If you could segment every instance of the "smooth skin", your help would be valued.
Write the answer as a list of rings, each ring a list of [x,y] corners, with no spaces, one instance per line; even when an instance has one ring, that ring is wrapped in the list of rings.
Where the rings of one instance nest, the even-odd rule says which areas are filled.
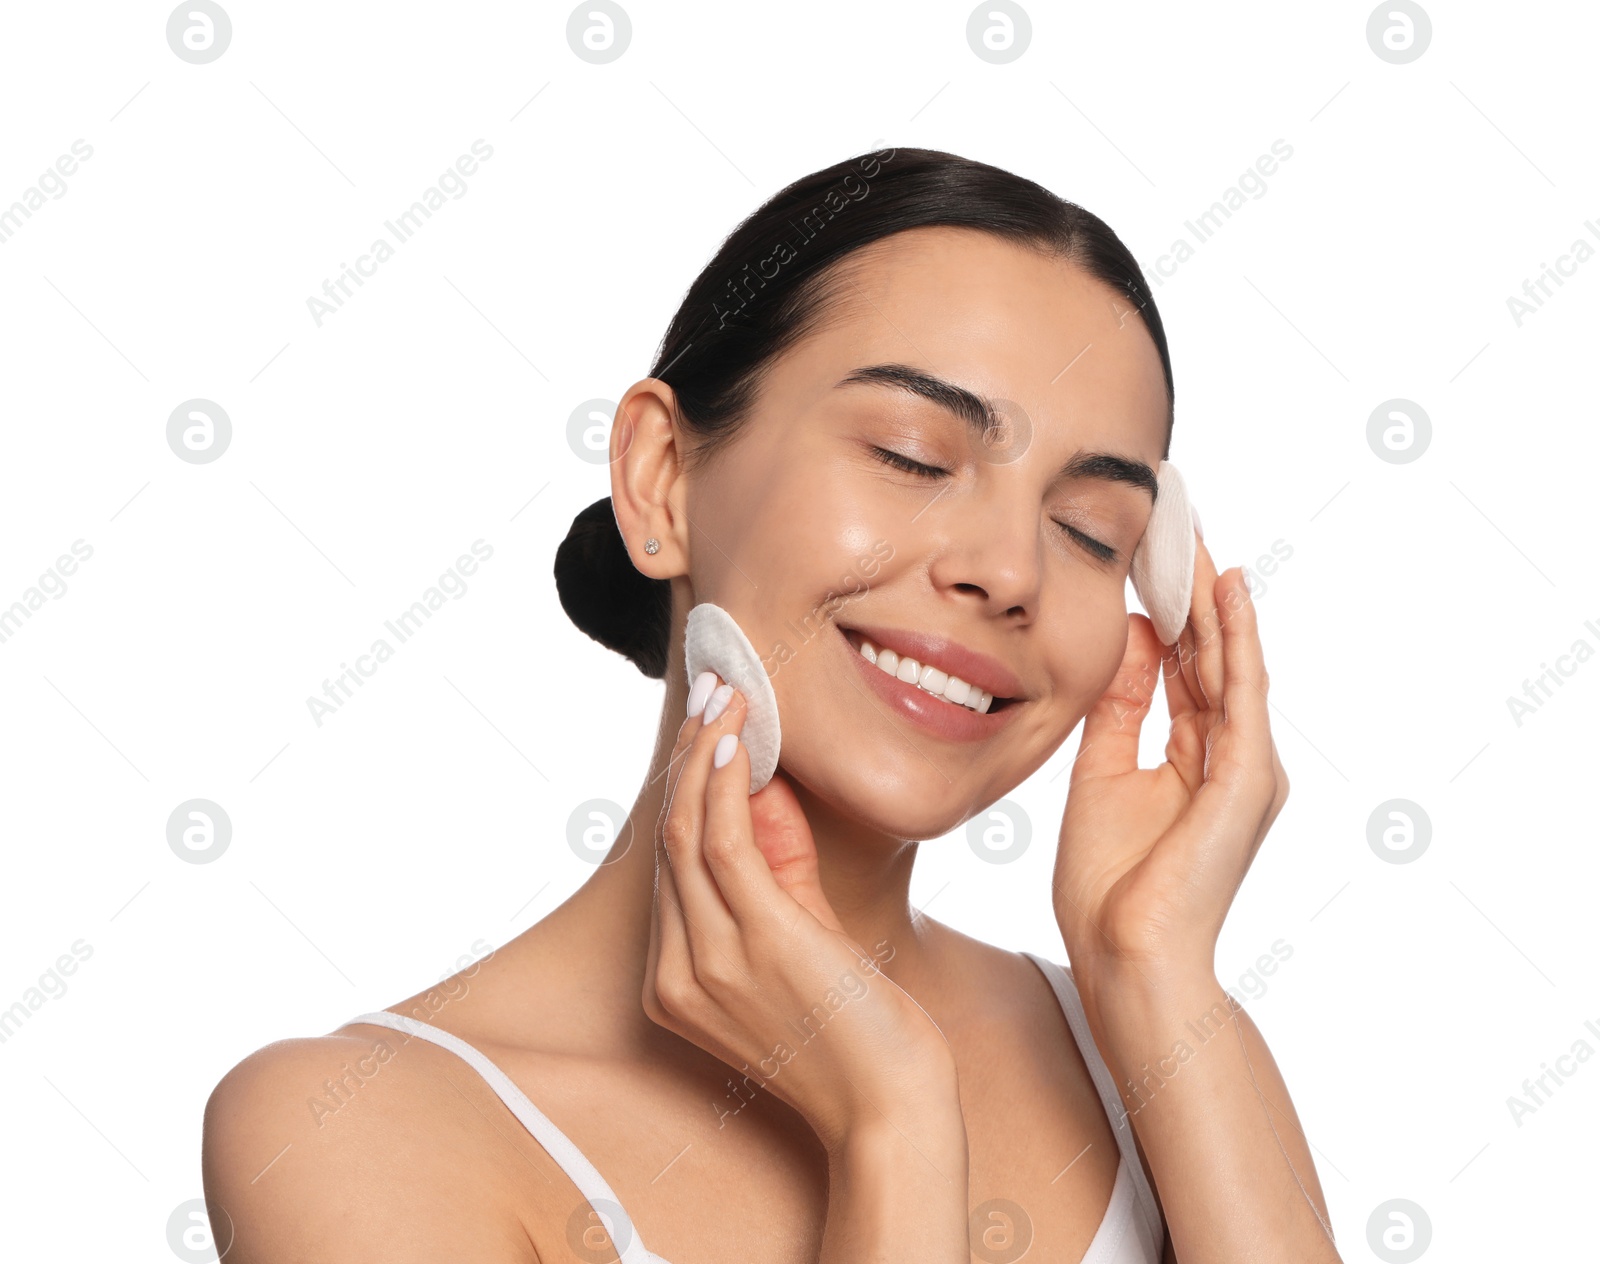
[[[1150,516],[1149,494],[1129,484],[1056,475],[1075,452],[1106,451],[1157,466],[1165,438],[1166,396],[1156,348],[1125,300],[1069,264],[967,229],[906,231],[851,256],[827,320],[778,358],[737,441],[695,468],[670,385],[647,377],[623,395],[612,435],[611,498],[638,569],[671,582],[674,620],[657,745],[646,780],[610,853],[573,895],[468,973],[391,1006],[467,1039],[500,1065],[604,1174],[650,1248],[675,1264],[964,1261],[1027,1227],[1030,1259],[1080,1260],[1107,1209],[1119,1155],[1101,1103],[1048,982],[1021,954],[972,939],[911,906],[907,893],[920,840],[942,838],[1056,757],[1081,722],[1050,899],[1099,1050],[1123,1084],[1169,1057],[1186,1023],[1221,1005],[1219,1033],[1128,1110],[1168,1226],[1167,1262],[1337,1261],[1310,1151],[1268,1047],[1246,1012],[1230,1013],[1212,964],[1217,930],[1289,787],[1267,727],[1265,660],[1240,570],[1219,574],[1202,543],[1189,629],[1165,655],[1145,617],[1126,610],[1128,562]],[[208,1101],[203,1158],[207,1196],[227,1219],[234,1261],[590,1261],[606,1258],[606,1234],[575,1188],[472,1070],[446,1050],[369,1025],[349,1025],[330,1035],[268,1044],[227,1073]],[[1003,734],[983,743],[947,743],[909,725],[864,689],[832,618],[941,632],[1006,662],[1027,688]],[[687,715],[682,620],[699,600],[723,605],[771,660],[785,737],[780,774],[752,798],[745,753],[713,769],[715,739],[743,724],[741,697],[709,726]],[[837,385],[858,367],[901,364],[1002,401],[1028,435],[1001,460],[937,402],[876,382]],[[1136,768],[1137,739],[1160,671],[1174,728],[1160,769]],[[828,996],[848,998],[790,1060],[760,1064]],[[374,933],[415,934],[415,917]]]

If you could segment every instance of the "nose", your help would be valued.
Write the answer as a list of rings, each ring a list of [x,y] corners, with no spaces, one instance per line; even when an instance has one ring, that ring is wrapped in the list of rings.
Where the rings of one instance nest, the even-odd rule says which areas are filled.
[[[972,498],[967,504],[950,504],[946,513],[937,520],[939,532],[929,576],[937,589],[949,588],[973,594],[983,602],[987,614],[1014,613],[1031,619],[1037,610],[1043,568],[1041,532],[1042,512],[1037,504],[1016,493],[1015,489],[996,488],[993,494]]]

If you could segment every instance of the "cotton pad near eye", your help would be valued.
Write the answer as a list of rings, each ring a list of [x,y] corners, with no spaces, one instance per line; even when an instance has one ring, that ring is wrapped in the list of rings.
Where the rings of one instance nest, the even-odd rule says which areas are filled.
[[[1163,646],[1175,644],[1188,619],[1193,591],[1196,538],[1194,518],[1183,481],[1175,465],[1164,459],[1157,468],[1158,490],[1152,516],[1132,558],[1131,573],[1135,591],[1146,611]]]
[[[710,670],[735,687],[747,701],[747,713],[740,736],[751,760],[750,793],[754,794],[768,783],[777,767],[781,738],[776,697],[763,662],[741,627],[726,610],[708,601],[692,607],[686,621],[685,646],[687,679],[691,687],[701,672]]]

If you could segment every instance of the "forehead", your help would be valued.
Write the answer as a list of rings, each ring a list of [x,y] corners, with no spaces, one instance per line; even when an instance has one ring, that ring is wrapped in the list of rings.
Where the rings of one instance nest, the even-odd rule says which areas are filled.
[[[937,227],[901,232],[853,253],[840,266],[822,325],[788,354],[770,382],[824,398],[841,378],[862,365],[890,362],[909,364],[978,393],[1014,403],[1040,428],[1067,425],[1075,444],[1112,445],[1155,466],[1165,446],[1169,404],[1159,353],[1130,299],[1071,263],[975,230]]]

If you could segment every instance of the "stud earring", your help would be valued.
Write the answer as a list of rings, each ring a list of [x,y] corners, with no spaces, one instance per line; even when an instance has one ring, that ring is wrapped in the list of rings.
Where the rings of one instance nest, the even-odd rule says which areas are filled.
[[[652,555],[658,552],[660,547],[659,542],[656,538],[652,537],[645,542],[644,549],[646,553]]]

